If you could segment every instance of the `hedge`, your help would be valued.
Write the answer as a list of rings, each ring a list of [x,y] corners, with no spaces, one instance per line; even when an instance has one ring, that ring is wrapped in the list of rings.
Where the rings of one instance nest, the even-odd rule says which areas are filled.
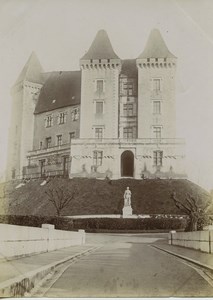
[[[89,231],[104,230],[114,231],[119,230],[164,230],[181,229],[185,229],[187,222],[187,218],[156,218],[134,219],[112,218],[99,218],[77,219],[73,219],[61,217],[53,217],[31,216],[26,216],[10,215],[8,216],[0,216],[0,223],[12,224],[17,225],[39,227],[45,223],[54,224],[56,229],[67,230],[73,230],[84,229]]]

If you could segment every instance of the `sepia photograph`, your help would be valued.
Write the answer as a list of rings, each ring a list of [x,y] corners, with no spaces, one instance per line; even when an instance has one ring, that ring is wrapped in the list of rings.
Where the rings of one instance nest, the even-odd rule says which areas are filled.
[[[209,0],[0,0],[0,298],[169,298],[213,298],[213,1]]]

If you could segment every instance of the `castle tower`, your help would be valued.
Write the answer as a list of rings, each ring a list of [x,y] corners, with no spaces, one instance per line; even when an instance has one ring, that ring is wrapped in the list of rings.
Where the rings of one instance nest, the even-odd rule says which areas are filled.
[[[118,138],[118,101],[119,75],[121,67],[121,61],[114,51],[107,34],[105,30],[99,30],[91,46],[88,51],[80,60],[80,65],[82,70],[81,93],[81,110],[80,133],[80,138],[96,138],[100,139],[105,138]]]
[[[7,173],[7,180],[11,179],[20,178],[24,175],[23,167],[27,165],[27,152],[32,149],[33,141],[34,119],[34,112],[37,101],[43,81],[42,74],[43,71],[40,63],[34,51],[29,58],[27,62],[11,90],[12,100],[12,110],[10,127],[9,132],[8,152]]]
[[[176,134],[175,123],[176,125],[175,110],[175,84],[176,58],[168,49],[160,33],[157,29],[152,29],[145,48],[141,55],[138,57],[136,61],[138,69],[138,138],[175,138]]]

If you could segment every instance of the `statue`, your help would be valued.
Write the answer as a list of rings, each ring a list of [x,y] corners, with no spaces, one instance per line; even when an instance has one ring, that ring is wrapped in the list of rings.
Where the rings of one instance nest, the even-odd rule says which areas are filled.
[[[124,193],[124,206],[131,206],[131,192],[128,186]]]

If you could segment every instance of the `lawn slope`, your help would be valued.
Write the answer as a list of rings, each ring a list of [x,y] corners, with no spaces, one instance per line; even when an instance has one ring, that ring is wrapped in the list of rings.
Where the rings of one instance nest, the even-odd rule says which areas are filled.
[[[132,193],[132,205],[134,214],[182,214],[175,206],[173,202],[170,198],[170,193],[175,190],[178,196],[183,202],[187,193],[189,193],[197,198],[200,203],[204,203],[208,200],[209,194],[203,189],[197,185],[185,179],[171,180],[152,179],[148,180],[122,179],[112,181],[92,179],[61,179],[57,178],[43,186],[40,185],[42,180],[31,181],[20,188],[16,189],[18,182],[9,183],[0,186],[0,214],[23,215],[35,215],[48,216],[55,215],[55,210],[53,206],[49,201],[45,192],[52,186],[57,187],[59,186],[65,189],[68,187],[71,191],[74,185],[77,189],[78,193],[74,200],[63,210],[62,215],[68,216],[75,215],[110,214],[121,214],[123,206],[123,194],[128,185]],[[212,207],[208,210],[212,215],[213,209]]]

